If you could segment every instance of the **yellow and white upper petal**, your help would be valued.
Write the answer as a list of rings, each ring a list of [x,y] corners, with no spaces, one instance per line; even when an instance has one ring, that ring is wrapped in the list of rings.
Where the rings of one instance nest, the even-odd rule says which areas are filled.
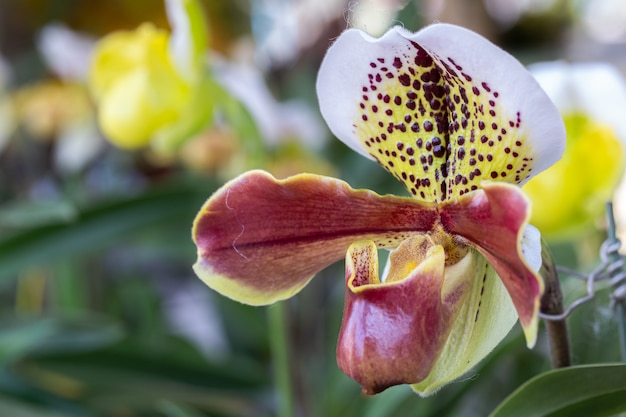
[[[396,26],[377,39],[355,29],[346,30],[330,48],[320,68],[317,87],[321,111],[332,132],[354,150],[379,163],[401,181],[416,198],[427,201],[442,201],[455,198],[478,188],[482,180],[496,180],[519,184],[554,163],[563,154],[565,135],[563,125],[557,110],[530,74],[516,59],[477,34],[454,25],[434,24],[414,34]]]

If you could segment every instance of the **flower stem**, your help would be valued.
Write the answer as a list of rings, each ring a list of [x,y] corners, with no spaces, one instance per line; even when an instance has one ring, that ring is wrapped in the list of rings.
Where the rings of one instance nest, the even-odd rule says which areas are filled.
[[[287,306],[286,302],[278,302],[268,308],[268,320],[270,339],[270,346],[272,354],[275,381],[277,393],[278,410],[277,417],[291,417],[295,416],[289,356],[289,345],[287,327],[287,316],[286,312]]]
[[[542,259],[543,263],[539,274],[544,278],[545,290],[540,303],[540,309],[543,314],[550,315],[558,315],[563,313],[563,309],[562,294],[558,278],[558,274],[555,263],[549,250],[545,242],[542,240]],[[552,365],[553,369],[571,366],[571,361],[568,332],[565,318],[558,320],[545,320],[549,342]]]
[[[626,285],[619,280],[618,276],[625,273],[622,264],[620,264],[620,254],[618,253],[619,243],[616,233],[616,225],[613,210],[613,206],[611,202],[606,202],[607,224],[607,241],[609,248],[617,245],[617,248],[608,251],[608,257],[612,264],[618,267],[608,267],[611,272],[612,285],[618,287],[621,285]],[[620,350],[623,361],[626,361],[626,299],[616,299],[615,312],[617,318],[620,346]],[[613,279],[619,281],[614,283]]]

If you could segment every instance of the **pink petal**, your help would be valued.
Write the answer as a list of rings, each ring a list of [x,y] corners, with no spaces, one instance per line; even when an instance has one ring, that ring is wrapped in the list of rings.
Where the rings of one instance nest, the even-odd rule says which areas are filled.
[[[522,239],[530,214],[530,203],[518,187],[504,183],[484,183],[481,190],[469,194],[457,200],[448,202],[441,207],[441,222],[447,232],[463,237],[473,246],[485,256],[504,284],[517,310],[529,347],[535,344],[537,331],[539,302],[543,289],[543,282],[540,276],[532,269],[523,252]],[[534,254],[528,258],[535,259]]]
[[[231,181],[215,193],[204,205],[195,219],[192,234],[198,249],[198,259],[193,269],[205,283],[222,294],[239,301],[255,305],[268,304],[294,295],[320,270],[341,259],[352,242],[364,239],[374,240],[379,247],[394,247],[407,237],[417,233],[431,230],[438,218],[435,206],[417,202],[413,199],[391,196],[381,196],[371,191],[351,189],[346,183],[332,178],[303,173],[280,181],[263,171],[251,171]]]

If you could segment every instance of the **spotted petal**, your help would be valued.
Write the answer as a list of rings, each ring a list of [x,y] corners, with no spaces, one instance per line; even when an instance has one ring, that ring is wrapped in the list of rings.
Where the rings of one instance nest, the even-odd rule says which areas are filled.
[[[277,180],[264,171],[251,171],[231,181],[215,193],[203,206],[194,222],[192,234],[198,249],[198,259],[193,269],[207,285],[226,296],[248,304],[261,305],[287,298],[298,292],[318,271],[343,258],[350,244],[359,240],[374,240],[379,247],[394,247],[411,235],[431,230],[438,219],[436,206],[418,202],[413,199],[391,196],[381,196],[368,190],[353,190],[344,182],[331,178],[308,174],[302,174],[283,180]]]
[[[330,48],[320,68],[317,87],[321,111],[333,133],[357,152],[375,160],[402,182],[413,195],[424,201],[442,201],[460,196],[479,187],[484,179],[521,183],[558,160],[564,149],[564,129],[558,112],[536,82],[517,60],[475,33],[452,25],[436,23],[414,34],[395,26],[378,40],[356,29],[346,30]]]

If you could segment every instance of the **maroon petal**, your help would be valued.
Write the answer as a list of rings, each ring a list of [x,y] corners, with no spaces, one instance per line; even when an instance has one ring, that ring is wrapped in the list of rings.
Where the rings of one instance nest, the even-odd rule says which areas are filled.
[[[229,297],[248,304],[261,305],[290,297],[301,289],[318,271],[341,259],[352,242],[365,239],[373,240],[381,247],[394,247],[407,237],[416,233],[431,230],[438,218],[436,207],[412,199],[392,196],[381,196],[368,190],[354,190],[341,180],[309,174],[302,174],[279,181],[264,171],[251,171],[229,182],[212,196],[201,209],[194,222],[192,234],[198,249],[198,259],[193,269],[210,287]]]
[[[486,258],[501,279],[510,295],[518,313],[529,346],[534,346],[537,331],[539,302],[543,289],[543,280],[529,265],[523,253],[522,242],[522,235],[530,214],[530,204],[521,190],[516,186],[504,183],[483,183],[481,190],[466,195],[456,200],[444,203],[441,208],[441,219],[443,227],[449,233],[464,237]]]
[[[411,264],[416,265],[405,278],[398,281],[380,283],[378,279],[378,267],[376,247],[373,242],[357,242],[351,246],[346,257],[346,292],[342,325],[337,346],[337,362],[343,372],[360,383],[365,394],[375,394],[393,385],[418,383],[429,375],[448,338],[458,311],[464,300],[475,271],[474,263],[461,261],[449,271],[445,264],[445,253],[443,247],[436,244],[426,235],[409,238],[393,253],[398,253],[399,268],[404,269]]]

